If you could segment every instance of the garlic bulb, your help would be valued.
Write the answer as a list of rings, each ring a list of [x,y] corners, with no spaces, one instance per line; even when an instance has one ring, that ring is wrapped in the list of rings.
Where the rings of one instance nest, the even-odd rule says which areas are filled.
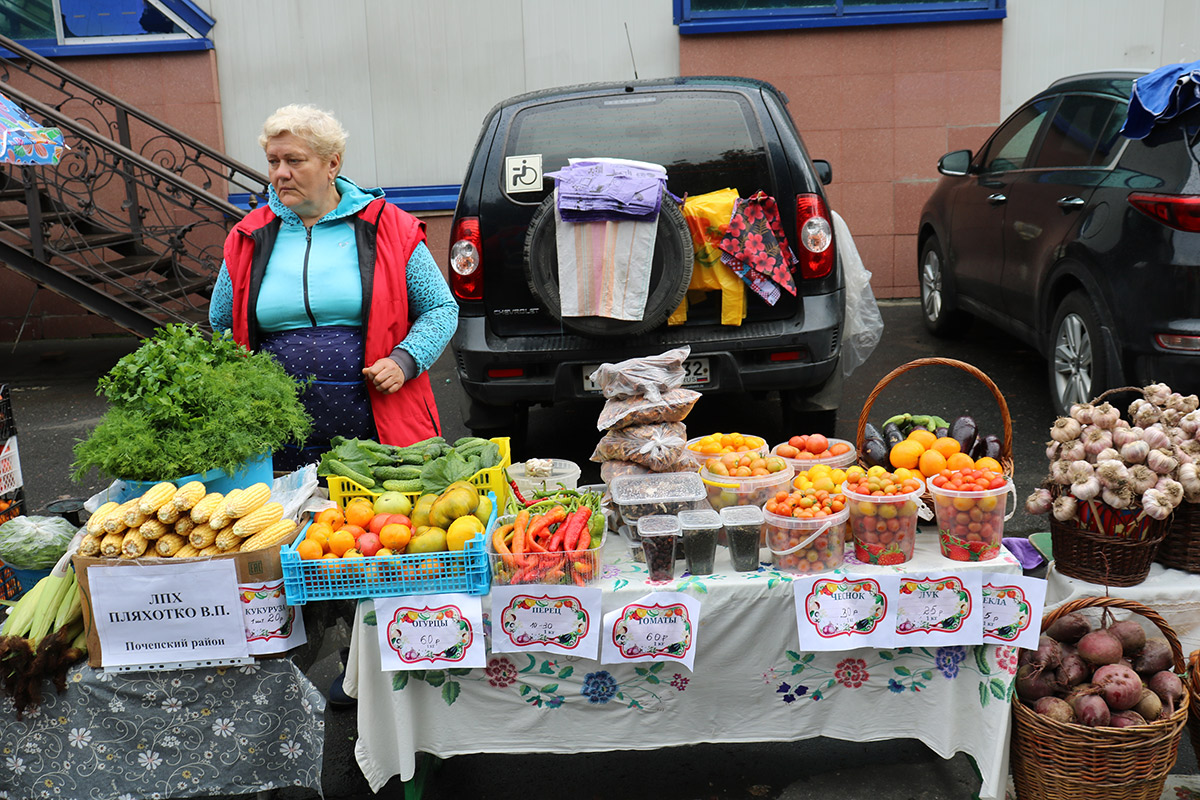
[[[1167,403],[1172,392],[1171,388],[1162,382],[1148,385],[1143,388],[1143,396],[1149,402],[1157,406],[1165,406]]]
[[[1172,426],[1177,426],[1184,415],[1184,412],[1171,408],[1166,408],[1161,411],[1160,418],[1163,423]]]
[[[1183,463],[1200,462],[1200,441],[1194,439],[1183,441],[1175,449],[1175,456]]]
[[[1095,473],[1102,486],[1108,488],[1113,488],[1129,480],[1126,466],[1120,461],[1115,458],[1097,462]]]
[[[1081,460],[1087,458],[1087,452],[1083,441],[1079,439],[1075,439],[1061,444],[1058,453],[1058,457],[1065,460],[1072,461]]]
[[[1053,482],[1062,485],[1067,485],[1071,483],[1070,472],[1070,465],[1075,462],[1071,462],[1064,460],[1059,460],[1051,463],[1050,472],[1050,477]]]
[[[1052,440],[1046,443],[1046,450],[1045,452],[1047,461],[1052,462],[1057,459],[1059,449],[1062,443]]]
[[[1160,476],[1144,464],[1136,464],[1128,468],[1128,480],[1132,490],[1136,493],[1140,494],[1153,487],[1158,483]]]
[[[1122,460],[1128,464],[1139,464],[1145,462],[1151,450],[1150,445],[1144,441],[1136,441],[1125,444],[1120,450],[1120,456]]]
[[[1053,497],[1048,489],[1044,488],[1037,488],[1028,497],[1025,502],[1026,511],[1031,514],[1038,515],[1049,513],[1053,503]]]
[[[1169,499],[1161,492],[1156,489],[1151,488],[1144,493],[1141,498],[1141,504],[1146,515],[1156,520],[1164,520],[1171,514],[1173,507],[1170,503]]]
[[[1055,499],[1053,502],[1051,511],[1055,519],[1061,522],[1065,522],[1073,520],[1076,515],[1077,502],[1075,497],[1068,494],[1064,494]]]
[[[1200,471],[1194,463],[1185,463],[1180,466],[1178,474],[1179,481],[1184,491],[1184,497],[1189,502],[1195,502],[1200,501]]]
[[[1093,425],[1086,427],[1083,431],[1081,438],[1083,442],[1085,451],[1089,454],[1093,456],[1114,445],[1113,434],[1109,429],[1100,428]]]
[[[1050,434],[1055,441],[1062,442],[1066,442],[1079,437],[1082,430],[1082,425],[1076,420],[1070,417],[1059,417],[1055,422],[1051,429]]]
[[[1073,482],[1070,487],[1071,494],[1075,496],[1078,500],[1086,502],[1094,499],[1101,493],[1102,489],[1099,481],[1094,477],[1090,477],[1081,481]]]
[[[1090,479],[1094,476],[1094,468],[1092,464],[1086,461],[1079,460],[1070,463],[1068,473],[1072,483],[1080,483]]]
[[[1134,426],[1117,426],[1112,431],[1112,438],[1113,446],[1118,449],[1131,442],[1142,440],[1144,432],[1142,428]]]
[[[1107,402],[1105,402],[1093,409],[1092,420],[1092,424],[1101,428],[1110,429],[1115,425],[1120,416],[1120,411]]]
[[[1166,451],[1159,449],[1155,449],[1150,451],[1146,461],[1147,465],[1158,474],[1163,475],[1169,474],[1175,471],[1179,465],[1179,461]]]
[[[1195,436],[1200,429],[1200,411],[1192,411],[1183,416],[1178,424],[1185,434],[1189,436]]]
[[[1177,507],[1183,499],[1183,488],[1181,483],[1167,476],[1162,476],[1153,488],[1160,492],[1167,497],[1171,504],[1172,508]]]
[[[1196,410],[1200,405],[1196,395],[1192,395],[1184,396],[1174,391],[1169,397],[1166,404],[1168,408],[1186,414]]]
[[[1161,417],[1161,413],[1158,407],[1146,400],[1142,399],[1137,399],[1132,402],[1128,411],[1131,422],[1135,426],[1145,428],[1159,421]]]
[[[1104,503],[1115,509],[1124,509],[1129,507],[1133,501],[1133,494],[1128,484],[1123,484],[1115,488],[1103,488],[1101,492],[1101,498]]]
[[[1108,448],[1094,455],[1094,457],[1089,457],[1097,464],[1103,461],[1110,460],[1120,461],[1120,454],[1116,449]]]
[[[1165,448],[1169,447],[1171,443],[1171,439],[1167,431],[1160,422],[1143,430],[1142,440],[1148,444],[1150,448]]]
[[[1091,403],[1080,403],[1071,405],[1069,411],[1069,415],[1082,424],[1091,424],[1093,407]]]

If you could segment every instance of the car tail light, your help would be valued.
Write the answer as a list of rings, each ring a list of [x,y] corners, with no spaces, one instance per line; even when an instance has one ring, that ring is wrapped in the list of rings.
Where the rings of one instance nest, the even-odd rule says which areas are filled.
[[[796,228],[799,241],[796,251],[800,261],[800,276],[805,279],[820,278],[828,275],[832,272],[836,258],[829,212],[822,197],[816,194],[801,194],[796,197]]]
[[[477,217],[463,217],[456,222],[452,236],[453,243],[450,249],[450,267],[451,289],[457,297],[467,300],[481,300],[483,287],[482,265],[480,256],[481,244],[479,221]]]
[[[492,378],[502,378],[523,377],[525,373],[523,368],[492,368],[487,370],[487,377]]]
[[[1200,352],[1200,336],[1188,335],[1166,334],[1156,334],[1155,339],[1157,344],[1165,349]]]
[[[800,359],[800,351],[780,351],[778,352],[774,352],[769,355],[769,360],[773,362],[792,361],[796,361]]]
[[[1178,230],[1190,232],[1200,232],[1200,195],[1169,195],[1145,193],[1133,193],[1128,196],[1128,201],[1133,207],[1168,226]]]

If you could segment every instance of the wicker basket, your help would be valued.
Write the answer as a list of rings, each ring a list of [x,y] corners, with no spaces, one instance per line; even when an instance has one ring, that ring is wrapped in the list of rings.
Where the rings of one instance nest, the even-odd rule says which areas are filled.
[[[1011,478],[1015,469],[1012,454],[1012,422],[1006,401],[995,383],[982,371],[970,364],[953,359],[937,357],[929,357],[914,360],[900,366],[893,370],[881,379],[868,396],[859,415],[855,440],[860,465],[867,466],[864,455],[865,437],[865,430],[873,403],[878,396],[891,381],[908,371],[924,366],[939,365],[957,368],[976,378],[990,391],[1000,409],[1002,424],[1001,452],[999,460],[1005,475]],[[933,501],[928,490],[922,498]]]
[[[1174,510],[1169,528],[1157,552],[1156,561],[1164,566],[1193,573],[1200,573],[1200,504],[1185,501]]]
[[[1120,587],[1137,585],[1145,580],[1161,544],[1170,526],[1170,520],[1151,520],[1142,539],[1120,538],[1084,529],[1073,524],[1061,522],[1050,517],[1050,530],[1056,570],[1064,575],[1097,584]]]
[[[1018,700],[1014,700],[1011,751],[1012,772],[1018,800],[1159,800],[1168,774],[1176,762],[1178,747],[1188,717],[1189,693],[1185,693],[1181,706],[1167,719],[1150,724],[1123,728],[1094,728],[1071,723],[1061,723],[1039,714]],[[1171,627],[1153,610],[1137,602],[1115,598],[1087,597],[1068,602],[1048,613],[1043,620],[1043,629],[1063,615],[1087,608],[1120,608],[1135,612],[1158,627],[1171,647],[1177,673],[1183,675],[1185,666],[1179,642]]]
[[[1191,653],[1188,660],[1188,674],[1185,684],[1187,688],[1191,705],[1187,725],[1190,741],[1195,755],[1200,764],[1200,649]]]

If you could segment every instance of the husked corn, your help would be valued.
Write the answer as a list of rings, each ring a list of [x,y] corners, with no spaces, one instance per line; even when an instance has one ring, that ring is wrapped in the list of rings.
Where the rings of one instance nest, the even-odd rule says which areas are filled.
[[[242,541],[239,550],[246,552],[265,548],[282,543],[298,526],[295,522],[289,519],[282,519]],[[234,524],[235,531],[238,525]]]
[[[100,546],[101,538],[97,535],[93,533],[87,533],[81,541],[77,552],[79,555],[87,557],[94,557],[100,554]]]
[[[172,505],[181,512],[189,511],[208,493],[204,485],[199,481],[190,481],[179,488],[172,500]]]
[[[136,509],[136,500],[129,500],[122,504],[107,515],[103,523],[103,528],[106,533],[118,533],[128,526],[124,521],[126,512],[132,509]]]
[[[245,538],[258,533],[282,519],[283,515],[283,505],[278,502],[270,502],[237,519],[234,525],[234,531],[238,536]]]
[[[163,504],[171,501],[178,488],[171,482],[161,482],[156,484],[144,493],[139,500],[139,508],[142,513],[148,516],[156,513]]]
[[[193,558],[199,556],[199,550],[196,548],[189,542],[174,553],[171,557],[176,559],[183,558]]]
[[[146,552],[148,545],[148,540],[136,530],[130,529],[125,534],[123,538],[122,549],[122,554],[137,557],[141,556]]]
[[[211,512],[207,521],[216,529],[221,529],[232,522],[233,516],[228,513],[228,504],[230,500],[237,497],[243,490],[239,489],[232,489],[225,497],[224,501],[218,504]]]
[[[259,482],[248,487],[235,496],[227,497],[224,506],[228,517],[239,518],[248,515],[268,502],[271,493],[269,485],[264,482]]]
[[[108,501],[99,507],[89,518],[86,524],[86,529],[89,534],[98,535],[102,535],[104,531],[103,525],[109,514],[119,508],[120,504],[114,501]]]
[[[102,556],[110,558],[119,556],[121,554],[124,534],[119,531],[114,533],[108,533],[101,539],[100,548],[100,552]]]
[[[175,523],[174,532],[184,536],[188,536],[192,530],[196,527],[196,523],[192,520],[190,516],[184,515]]]
[[[213,492],[207,494],[193,506],[190,512],[190,517],[193,522],[197,524],[207,522],[211,514],[219,507],[223,504],[225,497],[221,492]]]
[[[135,499],[126,509],[123,517],[123,521],[126,526],[130,528],[137,528],[150,517],[149,515],[141,511],[140,506]]]
[[[146,520],[137,530],[141,536],[148,540],[156,540],[166,533],[171,532],[171,528],[156,518],[152,518]]]
[[[205,523],[194,527],[188,535],[188,542],[198,549],[202,549],[214,543],[218,532],[209,525]]]
[[[210,557],[219,555],[223,552],[214,544],[200,550],[199,555],[202,557]]]
[[[156,519],[161,522],[168,525],[174,525],[180,518],[185,513],[172,503],[166,503],[159,508],[155,515]]]
[[[238,549],[243,537],[238,536],[233,530],[233,526],[229,526],[219,531],[214,542],[218,549],[224,552]]]
[[[182,548],[186,541],[182,536],[172,533],[166,533],[155,542],[155,549],[158,556],[165,557],[169,557],[173,556],[175,552]]]

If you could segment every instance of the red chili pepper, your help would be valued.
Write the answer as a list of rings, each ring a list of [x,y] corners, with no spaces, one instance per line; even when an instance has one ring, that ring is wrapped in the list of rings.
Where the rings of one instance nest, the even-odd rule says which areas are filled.
[[[510,486],[518,502],[523,506],[529,506],[531,503],[524,498],[516,484],[515,480],[510,480]]]
[[[576,526],[574,539],[568,539],[565,545],[566,549],[572,553],[572,557],[578,557],[579,551],[590,549],[590,535],[588,521],[591,515],[591,508],[584,506],[577,510]]]
[[[528,536],[539,536],[543,532],[548,530],[551,525],[558,523],[562,523],[567,517],[567,513],[565,509],[562,505],[555,505],[548,511],[532,518],[529,527]]]

